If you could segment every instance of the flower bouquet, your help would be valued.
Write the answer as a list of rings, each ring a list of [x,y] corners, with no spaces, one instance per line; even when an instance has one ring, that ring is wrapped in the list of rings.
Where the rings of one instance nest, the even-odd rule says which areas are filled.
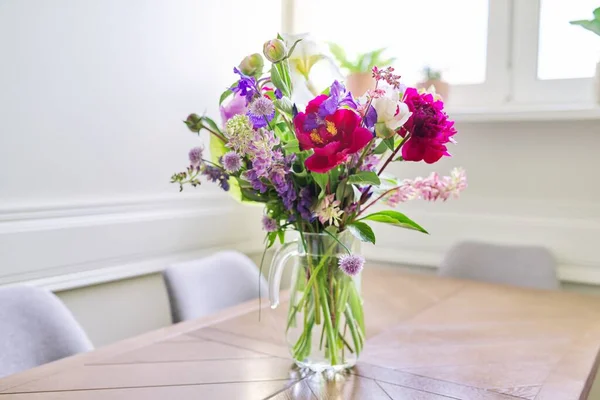
[[[270,271],[269,288],[273,308],[278,304],[278,290],[283,265],[292,257],[296,259],[286,325],[286,334],[292,356],[298,365],[319,371],[339,371],[354,365],[365,343],[365,328],[359,277],[365,262],[359,251],[359,242],[377,242],[370,223],[381,223],[425,233],[425,229],[405,215],[395,210],[372,210],[380,202],[392,207],[411,199],[442,200],[457,196],[467,185],[464,170],[456,169],[447,178],[433,174],[426,178],[399,180],[385,173],[390,163],[419,162],[434,163],[448,154],[446,145],[453,141],[456,130],[443,109],[443,103],[436,95],[403,86],[392,68],[380,69],[374,66],[372,73],[376,87],[357,99],[336,80],[301,109],[292,100],[294,93],[289,66],[304,61],[293,56],[299,41],[287,44],[280,36],[263,44],[263,54],[248,55],[234,71],[238,79],[220,98],[222,126],[205,116],[191,114],[184,122],[192,132],[208,131],[210,135],[210,158],[205,157],[203,148],[197,147],[189,152],[189,168],[172,176],[172,182],[197,186],[203,178],[217,183],[241,202],[264,204],[263,228],[266,232],[265,247],[269,248],[279,241],[283,245],[275,256]],[[286,242],[286,232],[295,231],[300,239]],[[264,57],[271,63],[266,74]]]

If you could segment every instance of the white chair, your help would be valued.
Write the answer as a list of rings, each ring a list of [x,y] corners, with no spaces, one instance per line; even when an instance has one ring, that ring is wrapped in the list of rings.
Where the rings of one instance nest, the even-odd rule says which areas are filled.
[[[21,286],[21,287],[0,288],[0,378],[9,375],[78,353],[91,350],[93,347],[87,336],[68,309],[64,305],[55,295],[48,291],[37,288]]]
[[[541,289],[558,289],[560,285],[556,275],[556,263],[550,252],[546,248],[535,246],[515,246],[499,245],[476,242],[462,242],[450,249],[443,260],[438,273],[442,276],[483,281],[494,283]]]
[[[208,315],[231,306],[259,297],[259,281],[261,286],[261,296],[266,296],[268,289],[266,280],[261,276],[257,266],[246,256],[236,251],[227,251],[218,253],[206,258],[172,265],[165,270],[163,274],[170,302],[172,321],[175,323]]]

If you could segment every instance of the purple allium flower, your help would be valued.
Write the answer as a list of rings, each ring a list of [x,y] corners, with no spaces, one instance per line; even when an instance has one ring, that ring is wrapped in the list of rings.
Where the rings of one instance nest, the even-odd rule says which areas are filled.
[[[269,116],[274,113],[275,109],[272,101],[265,97],[259,97],[250,104],[249,111],[253,114],[259,116]]]
[[[278,225],[276,220],[265,215],[262,219],[263,230],[267,232],[274,232],[278,230]]]
[[[339,262],[339,268],[347,275],[353,277],[362,271],[365,261],[364,257],[357,255],[345,255],[340,257]]]
[[[265,97],[259,97],[251,103],[247,114],[255,129],[266,127],[269,122],[274,118],[275,112],[275,108],[273,102],[269,99]]]
[[[207,177],[209,181],[214,182],[218,182],[220,187],[225,191],[229,191],[230,187],[228,180],[229,179],[229,175],[225,173],[222,169],[214,166],[206,165],[202,173]]]
[[[224,168],[227,172],[235,172],[239,170],[242,166],[242,161],[240,156],[234,151],[230,151],[222,156],[222,164]]]
[[[195,147],[190,150],[188,154],[189,159],[192,166],[196,167],[200,165],[202,163],[203,149],[202,147]]]

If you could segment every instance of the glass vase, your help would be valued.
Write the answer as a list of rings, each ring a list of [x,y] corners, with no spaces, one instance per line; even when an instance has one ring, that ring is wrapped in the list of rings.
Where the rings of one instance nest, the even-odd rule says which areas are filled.
[[[298,241],[285,244],[275,255],[269,274],[269,289],[271,305],[274,309],[279,304],[279,287],[284,267],[290,259],[294,260],[288,312],[285,333],[292,357],[298,366],[319,372],[340,372],[355,365],[365,341],[365,331],[362,301],[360,294],[360,274],[350,277],[339,268],[340,257],[350,253],[356,255],[359,251],[359,242],[349,233],[344,232],[336,238],[326,233],[303,233]]]

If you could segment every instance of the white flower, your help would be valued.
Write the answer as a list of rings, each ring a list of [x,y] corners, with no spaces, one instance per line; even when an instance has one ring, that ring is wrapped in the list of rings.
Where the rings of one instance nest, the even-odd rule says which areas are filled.
[[[400,100],[400,92],[392,88],[387,88],[384,96],[374,99],[372,104],[377,113],[377,124],[381,127],[382,124],[388,131],[394,132],[408,121],[411,115],[408,106]],[[391,136],[386,134],[381,136]]]

